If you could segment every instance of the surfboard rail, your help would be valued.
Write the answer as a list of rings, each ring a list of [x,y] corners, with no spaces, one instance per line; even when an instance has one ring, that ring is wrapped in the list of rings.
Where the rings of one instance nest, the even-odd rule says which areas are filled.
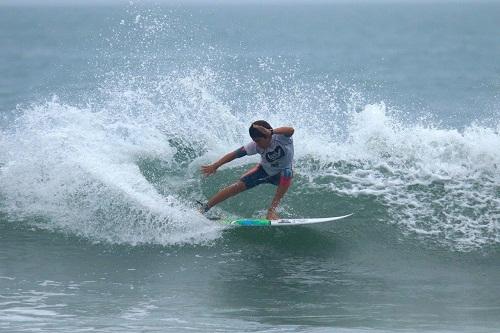
[[[302,225],[322,223],[334,221],[342,219],[349,217],[353,215],[352,213],[346,215],[340,216],[320,218],[299,218],[295,219],[285,218],[276,220],[245,218],[232,220],[230,219],[220,220],[221,223],[233,226],[244,227],[252,227],[275,226],[287,226]]]

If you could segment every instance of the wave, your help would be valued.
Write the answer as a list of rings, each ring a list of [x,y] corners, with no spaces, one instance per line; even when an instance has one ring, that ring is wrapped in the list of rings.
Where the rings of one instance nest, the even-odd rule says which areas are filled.
[[[280,58],[262,58],[249,70],[239,70],[248,64],[248,60],[232,56],[199,40],[184,41],[176,35],[184,29],[179,22],[171,22],[150,12],[140,16],[133,8],[128,10],[129,19],[122,20],[98,59],[106,74],[99,78],[97,92],[85,92],[78,99],[58,97],[16,109],[12,120],[4,119],[0,136],[0,211],[13,220],[26,220],[39,227],[73,233],[93,240],[117,243],[196,244],[210,242],[221,237],[221,229],[197,214],[192,202],[210,195],[219,187],[236,178],[245,165],[256,161],[250,158],[237,160],[210,181],[203,180],[198,171],[200,165],[213,160],[247,142],[247,127],[254,119],[267,119],[274,127],[287,124],[295,127],[296,175],[295,186],[284,202],[282,214],[309,216],[334,213],[340,206],[331,199],[384,223],[393,224],[405,233],[458,250],[479,248],[500,242],[500,124],[497,119],[464,125],[461,129],[447,128],[431,118],[417,119],[365,95],[362,90],[331,79],[309,79]],[[235,199],[236,204],[226,210],[237,215],[260,214],[264,211]],[[173,45],[172,64],[163,63],[159,55],[169,41]],[[182,57],[193,50],[206,52]],[[159,35],[168,37],[160,43]]]
[[[384,221],[397,225],[406,233],[462,250],[499,243],[500,179],[498,168],[500,161],[500,124],[488,127],[474,124],[459,130],[405,121],[383,103],[360,105],[349,95],[340,102],[338,91],[308,86],[288,88],[254,95],[256,87],[240,93],[259,98],[248,99],[244,107],[236,107],[216,94],[220,76],[205,69],[182,75],[176,74],[136,86],[123,83],[105,88],[102,100],[82,106],[61,102],[58,98],[17,110],[17,116],[2,133],[0,188],[2,193],[2,211],[14,219],[29,219],[38,226],[75,233],[96,241],[169,244],[182,243],[201,243],[220,238],[221,230],[197,214],[191,202],[207,195],[202,188],[204,181],[197,171],[201,164],[214,159],[246,142],[246,126],[256,118],[268,119],[273,125],[292,124],[295,128],[297,182],[294,190],[303,197],[315,192],[348,198],[352,208],[376,217],[376,204],[385,208]],[[304,199],[291,195],[283,214],[294,212],[313,217],[319,210],[301,211],[293,209]],[[226,182],[238,176],[232,171],[227,174],[221,173],[221,182]],[[228,168],[242,168],[249,160],[242,159]],[[239,214],[237,207],[232,213]]]
[[[312,184],[323,183],[319,186],[354,197],[369,196],[385,206],[389,215],[389,222],[399,225],[406,233],[410,233],[464,250],[496,243],[500,240],[499,228],[500,214],[499,197],[500,135],[499,126],[487,127],[476,125],[466,126],[464,130],[446,129],[431,125],[405,124],[389,113],[385,105],[381,103],[366,106],[361,112],[352,114],[351,121],[347,129],[348,136],[345,141],[325,141],[317,145],[318,149],[310,158],[303,158],[299,165]]]

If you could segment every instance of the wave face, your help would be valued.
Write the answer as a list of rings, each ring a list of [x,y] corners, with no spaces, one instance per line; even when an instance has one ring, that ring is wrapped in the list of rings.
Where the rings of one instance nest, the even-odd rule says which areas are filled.
[[[3,121],[0,153],[1,163],[0,184],[2,212],[12,219],[53,230],[60,230],[98,241],[117,243],[194,244],[210,242],[221,237],[221,229],[197,214],[192,202],[209,196],[219,187],[236,179],[243,166],[254,159],[240,159],[207,183],[198,172],[200,165],[213,160],[247,142],[247,128],[252,120],[265,119],[275,126],[290,125],[295,127],[296,175],[295,186],[284,203],[282,214],[292,216],[340,215],[331,199],[337,199],[361,216],[397,226],[404,235],[415,235],[426,244],[436,244],[456,250],[470,250],[498,244],[500,240],[500,122],[481,120],[458,129],[444,126],[432,117],[416,119],[386,102],[374,99],[357,87],[327,78],[320,79],[303,76],[298,67],[278,58],[259,58],[253,68],[242,70],[248,60],[203,45],[206,54],[167,64],[158,55],[164,45],[158,42],[159,35],[180,33],[184,30],[174,20],[171,27],[160,17],[137,15],[132,10],[128,21],[119,24],[124,30],[119,30],[97,62],[105,74],[96,78],[98,90],[86,91],[76,99],[53,96],[46,101],[18,107],[12,119]],[[224,208],[235,215],[262,214],[262,201],[252,201],[251,211],[240,208],[246,204],[240,197]],[[175,56],[191,50],[192,45],[172,41]],[[115,55],[127,51],[122,63]]]

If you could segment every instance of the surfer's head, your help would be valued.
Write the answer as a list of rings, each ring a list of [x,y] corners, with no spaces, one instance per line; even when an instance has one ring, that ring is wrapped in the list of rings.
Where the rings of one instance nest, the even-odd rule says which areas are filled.
[[[270,130],[272,129],[271,125],[267,122],[263,120],[257,120],[252,123],[249,129],[249,134],[252,139],[260,148],[264,149],[270,146],[271,142],[271,135],[267,135],[261,131],[258,127],[254,127],[254,125],[261,126],[265,128]]]

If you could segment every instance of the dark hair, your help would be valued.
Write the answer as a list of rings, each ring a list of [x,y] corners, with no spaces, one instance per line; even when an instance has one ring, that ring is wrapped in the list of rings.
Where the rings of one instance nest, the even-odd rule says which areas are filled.
[[[262,138],[265,137],[263,133],[262,133],[257,129],[253,127],[253,125],[257,125],[261,126],[270,130],[272,129],[271,125],[267,122],[263,120],[257,120],[252,123],[249,129],[249,133],[250,137],[254,140],[258,138]]]

